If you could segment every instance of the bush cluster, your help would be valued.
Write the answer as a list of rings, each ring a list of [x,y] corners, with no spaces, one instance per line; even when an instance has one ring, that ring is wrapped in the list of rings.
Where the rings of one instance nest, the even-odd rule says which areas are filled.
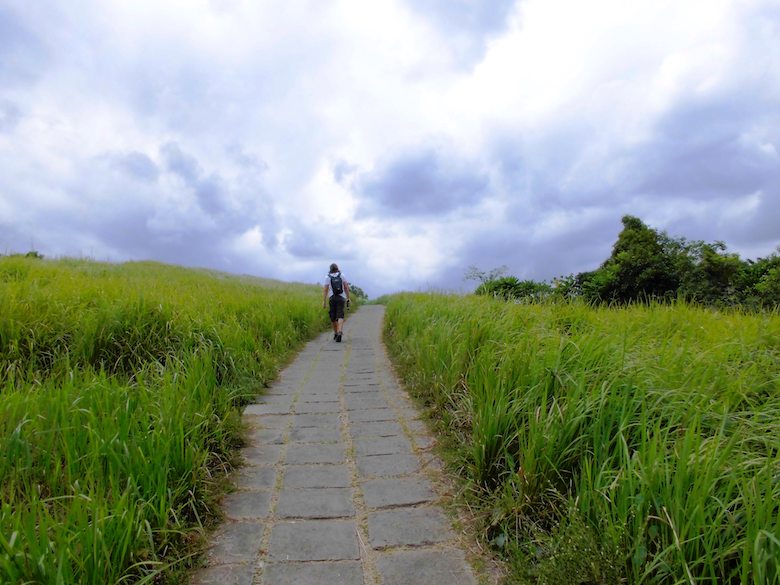
[[[589,302],[604,303],[628,303],[636,301],[681,299],[710,306],[740,306],[752,309],[780,307],[780,255],[776,254],[754,260],[742,260],[738,254],[728,252],[724,242],[689,241],[682,237],[673,237],[649,227],[636,217],[626,215],[622,220],[623,226],[610,256],[596,270],[565,276],[548,283],[503,276],[502,268],[486,274],[471,267],[466,278],[476,278],[483,283],[474,291],[479,295],[495,296],[514,301],[551,297],[582,298]]]

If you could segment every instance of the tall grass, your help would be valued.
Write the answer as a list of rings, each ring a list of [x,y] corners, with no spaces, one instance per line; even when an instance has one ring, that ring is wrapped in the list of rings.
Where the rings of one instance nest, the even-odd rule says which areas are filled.
[[[428,402],[457,447],[458,462],[483,507],[487,537],[503,547],[514,564],[514,580],[526,583],[730,583],[755,584],[780,583],[780,315],[716,312],[682,304],[603,308],[574,304],[515,305],[489,299],[417,294],[389,298],[386,331],[391,350],[409,386]]]
[[[225,461],[238,440],[240,406],[275,376],[280,365],[296,347],[326,326],[319,288],[243,278],[150,263],[114,265],[66,260],[54,262],[20,258],[1,258],[0,269],[0,583],[121,583],[157,579],[164,568],[185,564],[199,525],[210,512],[209,496],[213,470]]]

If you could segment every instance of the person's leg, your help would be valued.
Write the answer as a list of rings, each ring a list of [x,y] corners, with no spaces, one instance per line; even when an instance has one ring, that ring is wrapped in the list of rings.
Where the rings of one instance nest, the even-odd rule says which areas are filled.
[[[338,332],[338,309],[337,304],[335,301],[335,296],[331,296],[329,299],[329,314],[332,325],[334,335],[334,339],[336,339]]]
[[[336,338],[337,341],[341,341],[342,329],[345,315],[344,313],[345,301],[342,297],[334,295],[334,303],[336,306],[336,317],[337,321]]]

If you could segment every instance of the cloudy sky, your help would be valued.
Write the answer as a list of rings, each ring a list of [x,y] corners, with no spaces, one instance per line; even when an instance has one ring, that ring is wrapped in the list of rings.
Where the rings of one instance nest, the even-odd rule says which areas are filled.
[[[332,260],[341,264],[346,276],[373,296],[398,290],[467,289],[463,276],[469,264],[487,270],[504,264],[517,277],[543,279],[594,268],[608,256],[627,212],[675,236],[723,241],[746,258],[764,257],[780,245],[780,3],[776,0],[189,0],[0,0],[0,253],[38,250],[48,256],[78,256],[115,261],[148,259],[303,282],[318,282]]]

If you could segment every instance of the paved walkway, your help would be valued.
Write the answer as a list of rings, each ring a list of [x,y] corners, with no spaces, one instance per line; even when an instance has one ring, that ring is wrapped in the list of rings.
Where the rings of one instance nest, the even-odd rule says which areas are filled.
[[[227,520],[215,534],[208,553],[209,567],[200,571],[192,582],[197,585],[417,585],[473,585],[477,582],[458,545],[448,517],[437,504],[438,497],[429,476],[439,463],[430,452],[433,441],[390,369],[381,339],[384,306],[366,306],[348,319],[342,344],[335,343],[328,333],[310,343],[262,398],[245,409],[244,419],[251,429],[248,445],[243,452],[247,465],[235,475],[236,490],[223,500]]]

